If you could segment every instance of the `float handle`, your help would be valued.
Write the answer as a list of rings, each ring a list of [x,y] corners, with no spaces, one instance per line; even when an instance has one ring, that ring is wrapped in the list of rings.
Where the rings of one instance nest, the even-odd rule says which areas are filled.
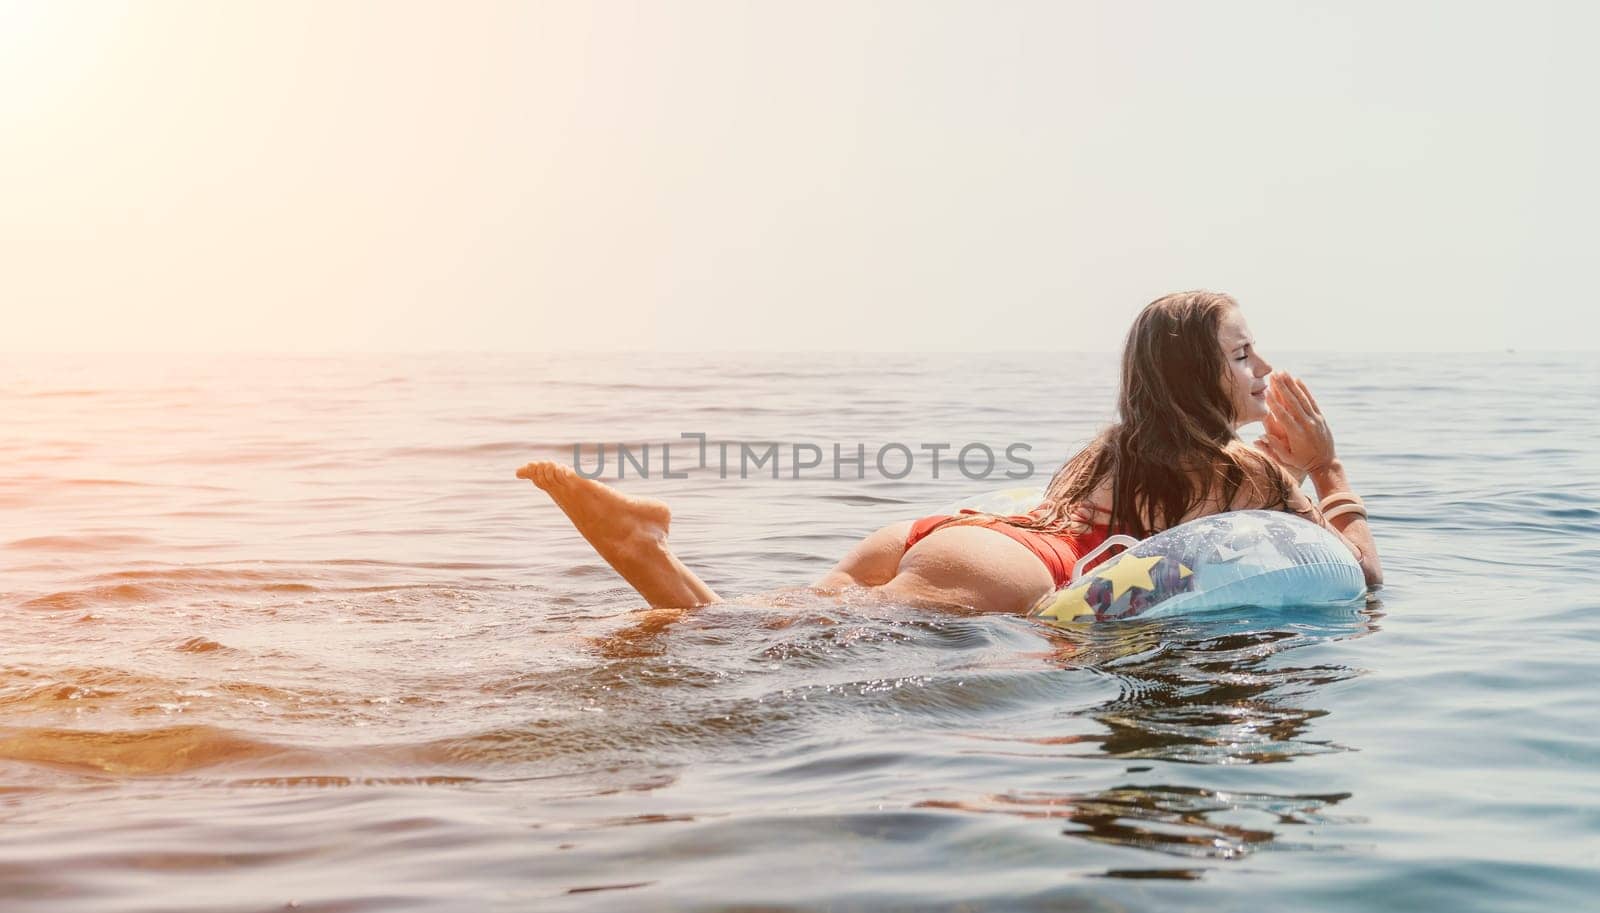
[[[1138,544],[1140,540],[1127,535],[1117,534],[1108,537],[1105,541],[1078,560],[1073,566],[1069,583],[1075,583],[1081,576],[1085,568],[1092,562],[1112,547],[1119,546],[1125,549],[1130,548]]]

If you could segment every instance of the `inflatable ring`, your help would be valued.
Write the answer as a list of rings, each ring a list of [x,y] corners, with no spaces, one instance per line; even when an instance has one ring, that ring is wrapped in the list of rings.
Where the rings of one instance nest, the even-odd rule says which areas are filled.
[[[1218,514],[1200,518],[1130,545],[1123,553],[1092,570],[1042,601],[1032,615],[1059,624],[1134,618],[1157,618],[1250,606],[1268,608],[1347,606],[1366,597],[1365,576],[1345,543],[1333,533],[1307,520],[1282,512],[1253,510]],[[1099,556],[1093,551],[1079,562],[1080,569]]]
[[[1070,583],[1042,600],[1030,614],[1057,625],[1132,618],[1150,619],[1245,607],[1278,608],[1348,606],[1366,597],[1365,576],[1345,543],[1333,532],[1294,515],[1275,511],[1253,510],[1218,514],[1196,519],[1141,541],[1118,535],[1079,559]],[[989,494],[956,505],[1002,515],[1024,513],[1040,502],[1038,489],[1017,488]],[[1120,544],[1124,552],[1084,573],[1103,552]]]

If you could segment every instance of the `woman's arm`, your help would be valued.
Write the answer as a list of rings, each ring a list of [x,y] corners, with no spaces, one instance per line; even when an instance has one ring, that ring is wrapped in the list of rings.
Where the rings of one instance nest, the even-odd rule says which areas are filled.
[[[1291,511],[1305,515],[1338,533],[1355,555],[1369,586],[1382,584],[1382,569],[1365,510],[1351,488],[1343,465],[1336,455],[1332,433],[1314,398],[1303,382],[1281,370],[1273,375],[1269,390],[1270,414],[1264,423],[1268,434],[1256,443],[1283,468],[1293,491],[1303,503],[1286,505]],[[1335,516],[1330,520],[1300,492],[1297,477],[1310,477],[1321,503],[1330,505],[1328,511]]]
[[[1364,508],[1360,511],[1344,512],[1330,520],[1318,515],[1324,525],[1334,529],[1351,546],[1369,586],[1381,585],[1383,581],[1381,563]],[[1309,473],[1319,497],[1325,502],[1330,496],[1343,492],[1353,492],[1348,482],[1342,462],[1335,459],[1328,464]]]

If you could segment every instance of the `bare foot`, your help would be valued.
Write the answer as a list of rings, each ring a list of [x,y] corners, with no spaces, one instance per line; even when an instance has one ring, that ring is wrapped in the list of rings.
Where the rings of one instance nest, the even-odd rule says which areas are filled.
[[[581,477],[572,467],[552,461],[540,461],[527,464],[516,472],[517,477],[528,479],[551,496],[581,534],[607,562],[655,607],[685,608],[720,601],[718,597],[671,553],[666,543],[671,517],[669,507],[657,500],[628,496],[596,480]]]
[[[552,497],[582,535],[604,556],[607,552],[641,538],[665,540],[670,523],[670,511],[666,504],[655,500],[628,496],[600,482],[580,476],[572,467],[552,461],[531,462],[517,471],[517,477],[529,480]]]

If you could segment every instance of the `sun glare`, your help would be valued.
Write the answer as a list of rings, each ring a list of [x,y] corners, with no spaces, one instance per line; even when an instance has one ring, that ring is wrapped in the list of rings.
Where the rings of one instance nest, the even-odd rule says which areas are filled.
[[[0,116],[7,118],[43,114],[60,104],[63,95],[91,78],[105,54],[107,43],[125,17],[125,6],[111,3],[79,4],[54,3],[43,0],[0,0]]]

